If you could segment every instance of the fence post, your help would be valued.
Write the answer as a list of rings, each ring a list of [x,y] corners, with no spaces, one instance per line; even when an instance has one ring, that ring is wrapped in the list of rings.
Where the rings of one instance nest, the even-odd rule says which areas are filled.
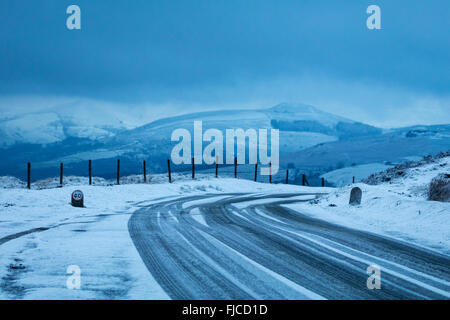
[[[353,176],[352,184],[353,183],[354,185],[355,181],[355,176]]]
[[[147,161],[143,160],[143,168],[144,180],[144,184],[147,180],[146,171],[146,162]]]
[[[289,180],[289,170],[286,170],[286,184],[290,183],[288,182]]]
[[[63,164],[61,161],[60,166],[60,184],[62,187],[63,183]]]
[[[237,177],[237,157],[235,157],[234,162],[234,175],[236,179]]]
[[[195,179],[195,159],[193,156],[192,161],[192,179]]]
[[[310,186],[309,182],[308,182],[305,174],[302,174],[302,185],[305,186],[307,185],[309,188]]]
[[[271,185],[272,181],[272,164],[270,161],[269,166],[269,182]]]
[[[257,177],[258,163],[255,164],[255,168],[254,181],[256,182],[257,181]]]
[[[215,172],[215,177],[218,178],[218,156],[216,156]]]
[[[30,189],[31,187],[31,164],[29,161],[27,164],[27,188]]]
[[[117,185],[121,184],[120,183],[120,159],[117,159]]]
[[[169,183],[170,183],[172,182],[171,173],[170,159],[167,160],[168,166],[168,171]]]
[[[326,186],[325,185],[325,180],[322,176],[321,183],[322,181],[322,187]]]
[[[89,185],[92,185],[92,160],[89,160],[89,164],[88,168],[89,174]]]

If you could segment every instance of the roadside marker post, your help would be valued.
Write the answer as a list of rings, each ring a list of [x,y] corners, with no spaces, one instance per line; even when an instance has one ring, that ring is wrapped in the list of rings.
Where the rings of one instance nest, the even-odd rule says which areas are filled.
[[[74,207],[84,207],[84,196],[83,192],[79,190],[76,190],[72,193],[71,198],[71,205]]]

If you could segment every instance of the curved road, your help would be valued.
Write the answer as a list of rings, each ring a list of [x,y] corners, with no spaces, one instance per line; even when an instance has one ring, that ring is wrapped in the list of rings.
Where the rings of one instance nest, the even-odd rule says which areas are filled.
[[[129,221],[129,231],[135,245],[149,271],[171,298],[176,299],[450,299],[450,257],[389,238],[340,226],[312,218],[282,206],[283,204],[307,200],[318,195],[287,194],[264,196],[253,194],[217,194],[166,200],[144,207],[133,214]],[[371,264],[381,267],[381,289],[368,290],[366,282],[369,276],[367,269]]]

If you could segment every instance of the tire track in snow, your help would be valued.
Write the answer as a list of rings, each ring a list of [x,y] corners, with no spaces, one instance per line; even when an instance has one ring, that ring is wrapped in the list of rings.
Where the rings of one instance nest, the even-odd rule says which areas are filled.
[[[150,205],[135,212],[129,220],[129,231],[136,247],[148,269],[170,297],[176,299],[309,299],[325,298],[332,299],[447,299],[450,294],[450,257],[389,238],[340,226],[309,217],[293,210],[285,208],[283,204],[302,201],[304,194],[261,195],[231,194],[220,196],[216,194],[174,199]],[[370,290],[365,286],[368,276],[366,269],[373,259],[373,264],[385,266],[388,271],[382,273],[382,290]],[[201,217],[193,217],[190,212]]]

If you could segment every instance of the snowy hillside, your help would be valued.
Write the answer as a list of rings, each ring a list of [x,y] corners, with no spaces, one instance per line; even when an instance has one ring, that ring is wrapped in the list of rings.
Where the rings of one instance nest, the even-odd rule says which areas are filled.
[[[318,144],[337,140],[342,135],[354,134],[354,136],[365,135],[372,130],[378,132],[375,128],[324,112],[308,105],[283,103],[272,108],[256,110],[228,110],[197,113],[159,120],[133,130],[122,133],[113,138],[111,143],[117,145],[126,145],[139,150],[149,150],[148,144],[155,143],[160,148],[169,152],[171,134],[175,129],[182,128],[189,130],[193,136],[193,121],[202,120],[204,132],[211,127],[223,131],[227,129],[255,129],[274,128],[280,130],[280,146],[281,152],[300,150]],[[347,132],[342,128],[348,128]]]
[[[63,100],[62,102],[50,104],[48,107],[44,106],[37,108],[32,107],[22,110],[25,108],[11,108],[0,115],[0,148],[4,148],[11,147],[17,144],[30,144],[45,145],[64,141],[69,138],[83,138],[91,140],[97,140],[113,136],[120,131],[136,127],[141,122],[126,113],[115,111],[112,105],[86,100]]]
[[[26,126],[33,119],[34,115],[27,115],[17,118],[9,116],[0,122],[0,129],[4,132],[2,145],[9,150],[9,158],[0,160],[0,174],[4,175],[8,174],[23,177],[23,163],[30,161],[36,165],[35,177],[39,178],[48,177],[55,163],[64,162],[70,174],[80,175],[79,168],[86,166],[82,163],[89,159],[99,161],[97,174],[104,175],[112,174],[114,158],[120,157],[126,161],[137,163],[144,159],[151,159],[152,169],[158,172],[166,170],[166,161],[174,144],[170,140],[172,132],[181,127],[193,132],[193,120],[203,120],[203,131],[209,128],[224,130],[234,128],[252,129],[275,128],[280,130],[280,154],[306,149],[319,144],[336,141],[342,137],[361,136],[377,133],[378,129],[321,111],[314,107],[300,104],[288,104],[284,103],[268,109],[248,110],[228,110],[197,113],[158,120],[134,129],[129,129],[131,121],[123,122],[117,119],[129,119],[131,115],[110,114],[101,108],[90,111],[88,105],[75,105],[71,108],[65,108],[63,113],[54,111],[41,114],[42,119],[32,125]],[[123,173],[130,174],[136,173],[133,169],[125,167]],[[45,145],[35,145],[40,141],[45,142]]]
[[[440,125],[438,126],[421,126],[419,132],[416,127],[406,128],[392,129],[385,133],[377,135],[363,136],[320,144],[306,149],[299,152],[294,152],[287,155],[282,160],[282,164],[292,163],[296,166],[302,168],[329,168],[327,171],[364,164],[380,163],[389,165],[389,163],[399,163],[408,160],[429,155],[433,155],[450,150],[450,125]]]
[[[0,145],[4,147],[18,143],[47,144],[64,140],[65,138],[64,128],[57,114],[53,113],[45,113],[41,114],[32,114],[0,122],[0,137],[1,135]]]
[[[377,163],[387,165],[398,163],[407,159],[433,154],[450,149],[450,125],[418,126],[406,128],[383,130],[324,112],[309,105],[284,103],[268,109],[214,111],[190,114],[158,120],[136,128],[136,122],[132,116],[107,112],[106,107],[90,110],[88,103],[71,105],[62,112],[58,110],[20,116],[7,114],[0,121],[1,144],[9,156],[0,159],[0,175],[11,175],[24,179],[26,162],[31,162],[33,169],[32,180],[56,175],[58,164],[63,161],[67,175],[87,175],[87,160],[94,160],[94,173],[105,178],[112,178],[116,170],[116,159],[120,158],[122,162],[122,174],[129,175],[140,173],[142,160],[147,160],[151,172],[158,173],[167,172],[167,160],[175,143],[170,140],[173,130],[181,128],[188,129],[193,137],[193,121],[199,120],[203,121],[203,132],[210,128],[222,130],[236,128],[249,129],[274,128],[280,130],[280,155],[281,169],[289,168],[295,182],[301,181],[301,175],[306,173],[314,185],[320,184],[319,176],[327,172],[348,167],[366,166],[364,170],[355,175],[360,178],[369,174],[368,165]],[[178,165],[173,171],[189,169]],[[198,170],[212,169],[199,166]],[[280,175],[275,181],[284,180]],[[374,167],[375,172],[380,167]]]
[[[331,171],[321,176],[329,183],[333,184],[333,186],[340,187],[348,185],[352,183],[354,176],[356,181],[360,181],[368,177],[372,174],[376,172],[382,171],[386,169],[392,167],[387,165],[378,163],[374,163],[372,164],[368,164],[352,166]]]
[[[308,203],[289,205],[289,207],[322,219],[354,228],[358,228],[372,232],[383,234],[430,247],[443,252],[450,253],[450,203],[428,201],[428,190],[431,180],[442,173],[450,173],[450,157],[448,153],[445,157],[429,158],[420,162],[412,162],[399,166],[401,169],[389,169],[369,177],[365,182],[377,183],[373,185],[359,183],[339,188],[319,200]],[[350,190],[357,185],[363,192],[361,206],[352,206],[348,205]],[[393,179],[390,172],[396,172]]]

